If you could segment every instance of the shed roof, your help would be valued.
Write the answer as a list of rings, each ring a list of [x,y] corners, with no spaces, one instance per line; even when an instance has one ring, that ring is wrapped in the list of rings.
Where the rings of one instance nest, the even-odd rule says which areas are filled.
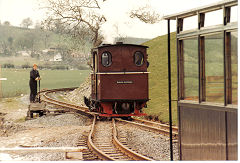
[[[175,20],[177,17],[182,18],[193,16],[198,14],[199,13],[203,13],[217,10],[221,9],[224,5],[226,7],[230,6],[234,6],[238,4],[238,1],[236,0],[225,0],[215,3],[210,4],[205,6],[200,7],[185,11],[178,13],[165,16],[162,18],[168,20],[168,19]]]

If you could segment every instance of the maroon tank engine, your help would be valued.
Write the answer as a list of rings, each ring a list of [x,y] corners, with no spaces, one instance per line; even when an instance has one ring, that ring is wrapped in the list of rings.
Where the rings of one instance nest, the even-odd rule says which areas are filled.
[[[110,117],[119,117],[142,116],[147,114],[142,113],[142,108],[147,106],[146,103],[149,99],[148,86],[148,75],[147,68],[149,64],[147,60],[147,46],[128,44],[118,43],[113,45],[105,44],[96,48],[92,49],[91,65],[92,69],[91,78],[91,93],[90,97],[84,97],[84,103],[88,106],[90,111],[92,111],[100,113],[99,116]]]

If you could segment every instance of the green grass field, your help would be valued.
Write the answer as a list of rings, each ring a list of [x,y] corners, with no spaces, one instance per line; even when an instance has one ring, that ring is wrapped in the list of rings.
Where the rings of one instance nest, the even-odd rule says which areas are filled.
[[[144,109],[144,111],[148,114],[154,115],[159,117],[160,120],[164,122],[168,122],[169,118],[168,109],[168,59],[167,54],[168,56],[167,49],[167,35],[163,35],[165,36],[160,36],[156,38],[145,43],[143,44],[150,47],[149,48],[147,52],[148,54],[148,60],[150,63],[148,70],[150,72],[149,79],[149,95],[151,100],[148,103],[148,108]],[[172,77],[172,100],[176,100],[177,98],[177,68],[176,43],[176,33],[172,33],[171,36],[171,49]],[[176,102],[172,102],[173,122],[173,124],[177,124],[177,104]]]
[[[41,82],[41,89],[45,89],[43,88],[50,89],[58,88],[71,87],[77,87],[89,76],[90,70],[39,70],[40,75],[42,79]],[[30,91],[29,86],[30,70],[32,69],[2,69],[2,72],[1,77],[7,78],[7,81],[2,81],[2,91],[3,97],[9,97],[18,96],[22,94],[28,94]]]

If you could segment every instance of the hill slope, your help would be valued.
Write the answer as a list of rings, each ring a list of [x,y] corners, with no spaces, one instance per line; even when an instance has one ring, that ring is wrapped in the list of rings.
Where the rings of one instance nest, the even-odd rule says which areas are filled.
[[[125,38],[117,37],[116,37],[114,41],[115,43],[118,42],[124,42],[126,44],[138,44],[139,45],[144,43],[145,42],[149,41],[151,39],[143,38],[129,37],[123,37]]]
[[[168,66],[167,39],[167,35],[163,35],[156,38],[152,40],[145,42],[144,45],[149,46],[148,53],[148,60],[150,63],[150,67],[149,65],[148,71],[151,72],[149,76],[149,95],[151,100],[148,103],[148,108],[144,109],[144,110],[147,114],[156,115],[158,116],[160,120],[164,122],[168,122],[169,117],[168,110]],[[176,44],[176,33],[171,33],[171,52],[172,80],[172,101],[177,99],[177,67]],[[177,103],[174,101],[172,102],[173,122],[175,125],[177,122]]]
[[[9,55],[15,55],[16,51],[23,50],[32,50],[30,51],[43,50],[49,48],[60,48],[70,50],[74,49],[86,53],[88,53],[92,47],[90,43],[87,39],[82,43],[83,41],[73,37],[69,34],[65,34],[52,31],[45,30],[39,29],[41,28],[31,29],[12,26],[8,26],[0,25],[0,35],[1,33],[0,42],[0,56],[2,52],[3,53],[8,56]]]

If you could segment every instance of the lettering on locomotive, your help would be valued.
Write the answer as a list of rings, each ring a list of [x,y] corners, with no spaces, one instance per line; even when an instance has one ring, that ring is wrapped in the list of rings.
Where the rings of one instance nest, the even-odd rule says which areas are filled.
[[[133,84],[133,81],[117,81],[117,84]]]

